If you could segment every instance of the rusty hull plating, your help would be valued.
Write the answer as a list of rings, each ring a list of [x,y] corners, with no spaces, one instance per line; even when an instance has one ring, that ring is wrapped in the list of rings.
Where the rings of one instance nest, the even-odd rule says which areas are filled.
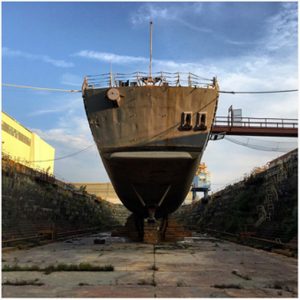
[[[119,198],[128,209],[140,217],[162,218],[173,212],[181,205],[189,191],[192,180],[203,153],[206,147],[216,111],[218,99],[218,86],[215,79],[212,84],[205,87],[191,86],[170,85],[164,81],[152,77],[142,79],[132,84],[120,82],[114,86],[102,88],[94,85],[89,85],[86,78],[83,87],[83,95],[85,108],[89,124],[96,144],[104,165]],[[113,78],[110,74],[110,85]]]

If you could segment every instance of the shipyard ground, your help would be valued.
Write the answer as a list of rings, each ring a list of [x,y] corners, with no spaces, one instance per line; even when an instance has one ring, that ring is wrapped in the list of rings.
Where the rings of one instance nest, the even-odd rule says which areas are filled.
[[[21,250],[3,251],[2,260],[2,297],[98,297],[133,298],[176,297],[265,297],[269,298],[278,297],[288,298],[297,296],[297,259],[236,244],[211,237],[200,235],[189,238],[182,242],[155,245],[127,242],[121,239],[98,234]],[[113,265],[114,271],[68,271],[62,270],[45,273],[41,271],[24,271],[28,268],[36,266],[41,269],[46,267],[59,265],[60,263],[76,265],[83,263],[95,266]],[[105,244],[94,244],[95,238],[101,242],[105,237]],[[23,267],[23,271],[13,271],[19,267]]]

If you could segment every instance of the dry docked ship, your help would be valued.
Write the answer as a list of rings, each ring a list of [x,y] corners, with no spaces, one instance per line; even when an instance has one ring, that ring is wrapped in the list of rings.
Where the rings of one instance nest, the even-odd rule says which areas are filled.
[[[151,53],[150,56],[150,70],[148,74],[139,72],[128,74],[115,74],[109,73],[96,76],[87,76],[84,81],[82,89],[85,108],[90,128],[104,165],[118,196],[125,206],[135,214],[144,218],[163,218],[174,211],[181,205],[190,189],[192,180],[207,144],[216,112],[218,99],[218,86],[216,79],[208,80],[191,73],[174,73],[161,72],[152,74],[151,67]]]
[[[83,95],[85,108],[89,124],[103,162],[115,190],[123,204],[132,212],[147,217],[150,211],[155,210],[155,217],[163,217],[173,212],[180,206],[189,190],[194,175],[206,146],[216,112],[218,97],[218,87],[215,79],[205,87],[201,87],[195,82],[200,79],[192,74],[187,74],[187,86],[183,86],[183,79],[181,74],[176,74],[174,78],[171,74],[160,73],[156,78],[148,77],[143,77],[141,73],[135,73],[133,77],[124,81],[125,75],[118,74],[114,75],[110,74],[86,79],[83,86]],[[97,80],[106,77],[110,77],[110,84],[106,87],[97,86]]]

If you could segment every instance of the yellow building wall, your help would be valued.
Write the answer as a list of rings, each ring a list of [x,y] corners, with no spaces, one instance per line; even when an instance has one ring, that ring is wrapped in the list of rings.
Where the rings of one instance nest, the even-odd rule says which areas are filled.
[[[80,188],[81,186],[85,186],[86,188],[86,192],[90,193],[88,194],[93,194],[109,202],[116,204],[121,204],[121,202],[118,197],[111,183],[90,183],[85,182],[81,183],[72,183],[75,187]]]
[[[48,171],[49,174],[53,174],[54,170],[54,161],[55,149],[43,140],[40,137],[23,126],[18,122],[2,111],[2,152],[10,156],[14,160],[34,169],[36,169],[44,171]],[[38,162],[42,160],[50,160],[46,162]]]
[[[55,149],[48,144],[43,140],[36,134],[32,132],[32,143],[33,161],[34,161],[33,166],[34,169],[39,169],[44,170],[49,172],[47,173],[53,174],[54,170],[54,162],[53,160],[55,156]],[[48,161],[51,160],[53,161]]]

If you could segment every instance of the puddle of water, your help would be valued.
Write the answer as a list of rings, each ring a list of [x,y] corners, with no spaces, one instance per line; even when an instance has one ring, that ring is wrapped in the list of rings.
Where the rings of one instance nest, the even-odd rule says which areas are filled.
[[[100,233],[94,234],[88,237],[94,242],[94,239],[103,239],[105,240],[105,244],[120,243],[128,243],[130,240],[126,237],[113,237],[111,236],[111,232],[102,232]]]
[[[105,238],[106,242],[109,243],[128,243],[129,241],[129,239],[125,237],[109,237]]]

